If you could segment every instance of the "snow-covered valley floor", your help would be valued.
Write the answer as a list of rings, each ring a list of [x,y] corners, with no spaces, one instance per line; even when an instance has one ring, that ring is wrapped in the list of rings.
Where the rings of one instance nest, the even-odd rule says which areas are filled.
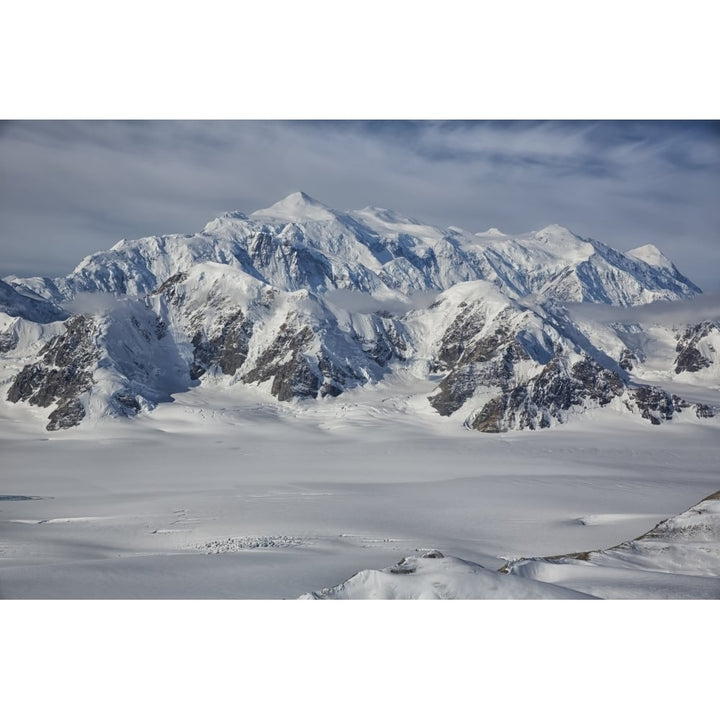
[[[423,409],[424,397],[381,388],[305,405],[275,403],[255,387],[206,387],[194,389],[134,420],[110,420],[55,433],[47,433],[31,407],[0,404],[0,598],[292,598],[338,585],[362,570],[386,568],[434,549],[494,572],[511,559],[544,557],[607,548],[642,535],[663,519],[681,513],[720,488],[720,422],[680,420],[657,427],[637,418],[608,411],[591,412],[555,429],[491,435],[468,431]],[[612,577],[605,577],[606,597],[720,597],[720,578],[695,578],[690,567],[683,576],[653,573],[614,585]],[[507,597],[519,596],[512,590],[524,577],[512,577]]]

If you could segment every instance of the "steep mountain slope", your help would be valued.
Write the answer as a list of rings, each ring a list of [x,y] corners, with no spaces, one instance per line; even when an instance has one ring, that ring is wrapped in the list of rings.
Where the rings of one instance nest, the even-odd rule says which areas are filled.
[[[270,207],[248,215],[234,211],[211,221],[201,233],[123,240],[109,250],[86,257],[67,278],[8,278],[0,286],[4,325],[0,332],[0,352],[6,352],[6,400],[50,408],[48,429],[68,428],[88,417],[135,415],[200,382],[256,384],[281,401],[332,396],[365,383],[390,382],[398,372],[438,383],[426,402],[441,416],[456,416],[469,427],[486,432],[545,427],[564,421],[575,411],[604,406],[636,413],[656,424],[691,404],[629,374],[629,364],[641,362],[633,333],[578,323],[565,307],[569,301],[627,307],[657,300],[678,300],[701,292],[655,249],[647,247],[625,254],[556,226],[512,238],[496,231],[474,235],[458,228],[438,229],[379,207],[341,214],[298,192]],[[714,364],[717,325],[695,324],[677,336],[675,373],[703,371]],[[40,347],[20,343],[16,325],[20,321],[48,328],[35,336],[55,333]],[[712,416],[714,409],[705,403],[697,415]]]

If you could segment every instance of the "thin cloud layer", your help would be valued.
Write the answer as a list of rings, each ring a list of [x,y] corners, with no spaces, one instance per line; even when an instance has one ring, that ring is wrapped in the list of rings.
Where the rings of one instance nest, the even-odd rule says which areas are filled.
[[[659,301],[639,306],[619,307],[602,304],[579,303],[567,305],[571,315],[578,320],[586,320],[604,323],[627,323],[678,325],[696,323],[702,321],[720,321],[720,293],[711,293],[680,301]]]
[[[475,232],[494,226],[512,234],[558,223],[623,250],[653,242],[692,280],[707,290],[718,289],[720,210],[720,126],[716,123],[668,122],[316,122],[206,121],[80,122],[5,122],[0,129],[0,274],[65,275],[87,254],[107,248],[121,238],[199,230],[212,218],[227,210],[251,211],[267,206],[299,188],[339,211],[372,205],[388,207],[432,224],[460,226]]]

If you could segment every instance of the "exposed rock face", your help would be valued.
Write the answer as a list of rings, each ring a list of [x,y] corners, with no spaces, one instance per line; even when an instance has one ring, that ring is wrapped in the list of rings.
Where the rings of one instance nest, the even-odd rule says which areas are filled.
[[[125,393],[120,392],[114,394],[112,399],[121,415],[132,416],[140,412],[141,408],[140,404],[135,396]]]
[[[602,407],[623,393],[624,387],[622,380],[616,373],[600,366],[588,357],[571,365],[564,356],[556,356],[542,370],[539,375],[526,383],[517,385],[490,400],[468,422],[469,426],[483,432],[501,432],[508,429],[539,429],[549,427],[553,421],[565,422],[569,410],[574,407]]]
[[[503,430],[502,420],[507,406],[507,395],[500,395],[487,402],[469,423],[470,427],[481,432],[493,433],[497,433]]]
[[[65,322],[66,332],[54,338],[41,349],[40,354],[44,359],[46,363],[60,367],[73,364],[79,367],[88,367],[98,356],[97,349],[92,341],[97,328],[92,318],[84,315],[78,315]]]
[[[515,365],[521,360],[528,360],[529,356],[517,341],[509,341],[503,331],[479,342],[464,358],[468,363],[461,363],[440,382],[438,393],[428,398],[432,406],[442,415],[450,415],[462,407],[480,386],[499,387],[505,394],[512,388],[515,380]]]
[[[572,377],[579,382],[581,387],[580,393],[584,399],[595,401],[601,406],[608,404],[613,398],[621,395],[624,389],[624,385],[618,374],[611,370],[601,367],[598,363],[588,359],[575,363],[572,367]]]
[[[64,429],[78,425],[85,416],[85,410],[83,405],[79,399],[75,398],[62,401],[54,411],[49,415],[49,422],[45,428],[50,431]]]
[[[508,311],[502,312],[494,321],[488,332],[483,333],[489,320],[483,308],[462,302],[459,306],[460,311],[443,335],[434,361],[431,367],[433,371],[451,370],[439,384],[437,392],[427,398],[439,415],[449,416],[463,406],[481,385],[498,386],[504,390],[508,389],[514,376],[514,366],[520,360],[528,360],[529,356],[508,326],[508,321],[512,313]]]
[[[394,360],[404,360],[408,348],[407,344],[396,324],[393,320],[378,313],[375,316],[378,322],[376,327],[377,333],[374,339],[368,342],[356,335],[354,339],[362,343],[363,351],[382,368]]]
[[[441,416],[449,416],[462,407],[467,400],[473,395],[479,384],[479,372],[471,365],[464,365],[449,373],[440,383],[436,394],[428,397],[430,404]]]
[[[679,345],[679,351],[676,363],[675,372],[678,374],[684,372],[696,372],[706,367],[710,367],[711,361],[704,357],[695,347],[691,346],[683,347]]]
[[[711,407],[705,404],[698,404],[696,407],[696,416],[699,418],[712,418],[716,416],[716,411]]]
[[[337,396],[347,388],[381,376],[392,361],[404,359],[408,348],[406,332],[401,322],[388,312],[367,313],[357,320],[344,314],[340,321],[332,304],[326,304],[321,297],[304,290],[289,293],[273,287],[255,278],[208,263],[161,285],[150,301],[164,332],[172,326],[174,336],[187,337],[192,355],[188,359],[189,379],[198,380],[214,369],[243,383],[271,382],[269,390],[280,400]],[[276,242],[269,234],[261,234],[251,238],[253,250],[259,257],[269,251],[273,257],[277,249]]]
[[[192,338],[193,351],[193,360],[190,370],[191,379],[198,379],[213,365],[219,367],[223,374],[232,375],[242,366],[247,357],[250,339],[253,329],[252,323],[246,319],[242,310],[238,310],[224,320],[217,335],[207,339],[203,330],[198,330]]]
[[[402,338],[394,335],[391,325],[385,333],[378,333],[373,343],[365,343],[356,334],[350,337],[360,346],[354,352],[361,352],[354,364],[348,357],[342,363],[340,353],[330,351],[325,333],[338,332],[332,328],[312,328],[295,315],[290,315],[280,327],[273,341],[253,362],[253,367],[241,377],[244,383],[258,383],[272,379],[270,392],[282,401],[298,398],[313,398],[339,395],[348,387],[367,382],[369,370],[361,364],[363,357],[372,359],[371,365],[380,368],[399,352],[398,346],[403,346]],[[345,350],[352,351],[354,345],[348,345]]]
[[[463,302],[458,306],[463,309],[456,317],[443,335],[433,370],[446,370],[455,366],[461,359],[467,348],[467,343],[477,336],[482,330],[486,321],[486,317],[482,310],[475,308],[466,309],[468,304]]]
[[[428,401],[440,415],[448,416],[469,405],[471,410],[465,421],[465,426],[484,432],[501,432],[511,429],[540,429],[566,421],[570,412],[609,405],[614,399],[624,397],[626,406],[654,424],[658,424],[691,405],[678,397],[673,398],[661,388],[642,386],[629,391],[623,370],[630,370],[639,358],[629,349],[624,350],[617,365],[606,355],[595,350],[592,357],[581,348],[593,349],[590,340],[571,326],[563,315],[549,314],[545,319],[526,308],[510,306],[491,317],[475,302],[462,302],[441,338],[431,370],[447,371]],[[472,410],[472,397],[484,398],[476,408]],[[688,336],[698,337],[697,329]],[[709,407],[699,413],[713,412]]]
[[[660,425],[662,420],[670,420],[675,412],[675,404],[670,394],[660,388],[648,386],[643,386],[634,390],[632,394],[637,405],[641,412],[642,417],[649,420],[653,425]]]
[[[440,415],[452,415],[482,389],[490,391],[492,397],[470,414],[465,423],[469,427],[484,432],[502,432],[509,429],[537,429],[549,427],[553,422],[564,422],[571,408],[603,407],[625,392],[625,383],[617,372],[601,365],[583,352],[577,360],[572,361],[561,343],[549,351],[553,344],[548,333],[552,332],[537,315],[522,308],[508,307],[491,319],[477,307],[461,302],[461,312],[455,317],[442,337],[433,369],[450,369],[428,400]],[[565,340],[565,348],[575,347]]]
[[[177,284],[182,282],[187,279],[188,275],[186,272],[179,272],[172,275],[163,282],[160,286],[150,293],[150,295],[159,295],[164,293],[168,299],[172,300],[175,296],[174,286]]]
[[[501,432],[507,429],[541,429],[550,426],[554,420],[561,423],[567,419],[567,412],[574,408],[601,407],[609,404],[614,398],[626,397],[625,404],[630,410],[639,411],[642,417],[654,425],[659,425],[664,421],[671,420],[674,414],[694,406],[677,395],[672,396],[661,388],[650,386],[641,386],[632,390],[626,395],[627,389],[619,375],[587,358],[572,365],[569,372],[563,358],[556,358],[548,364],[538,376],[526,384],[517,386],[506,392],[491,399],[481,409],[470,417],[466,425],[483,432]],[[694,407],[698,418],[715,417],[714,408],[701,404]]]
[[[59,399],[63,399],[77,395],[88,389],[92,382],[91,374],[79,369],[74,364],[61,368],[51,368],[41,363],[36,363],[25,367],[16,377],[7,394],[7,399],[12,402],[25,401],[32,405],[47,407]]]
[[[634,353],[627,349],[623,349],[619,362],[619,366],[624,370],[629,372],[633,370],[634,366],[638,361],[637,357]]]
[[[26,401],[32,405],[47,407],[56,401],[59,405],[49,418],[48,431],[75,426],[85,415],[84,407],[78,397],[91,387],[93,381],[91,368],[100,356],[93,342],[96,326],[92,319],[83,315],[78,315],[66,322],[66,332],[54,338],[40,350],[41,361],[26,366],[16,377],[8,391],[7,398],[10,402]]]
[[[294,397],[317,397],[321,381],[316,362],[312,362],[308,355],[313,337],[312,330],[306,326],[298,329],[286,321],[281,327],[273,343],[260,357],[255,363],[256,367],[244,376],[243,380],[248,383],[263,382],[273,378],[271,392],[280,400],[288,400]]]
[[[17,338],[14,333],[9,331],[0,332],[0,353],[7,352],[16,348],[18,343]]]
[[[720,329],[717,323],[708,321],[689,327],[678,339],[676,350],[678,354],[675,363],[675,373],[679,374],[683,372],[696,372],[711,365],[712,361],[703,355],[697,347],[698,342],[710,334],[711,331]]]
[[[683,410],[693,406],[690,403],[681,397],[676,394],[672,394],[672,400],[675,413],[682,413]]]

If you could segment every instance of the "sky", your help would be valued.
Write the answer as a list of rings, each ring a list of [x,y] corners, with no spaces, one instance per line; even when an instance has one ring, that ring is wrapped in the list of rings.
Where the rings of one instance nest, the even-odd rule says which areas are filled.
[[[14,121],[0,123],[0,274],[64,276],[87,254],[106,249],[122,238],[200,231],[207,222],[228,209],[249,212],[266,207],[299,189],[338,211],[381,206],[441,227],[455,225],[476,233],[493,226],[513,235],[556,223],[625,251],[652,242],[704,291],[720,291],[720,122],[706,121],[167,121]]]

